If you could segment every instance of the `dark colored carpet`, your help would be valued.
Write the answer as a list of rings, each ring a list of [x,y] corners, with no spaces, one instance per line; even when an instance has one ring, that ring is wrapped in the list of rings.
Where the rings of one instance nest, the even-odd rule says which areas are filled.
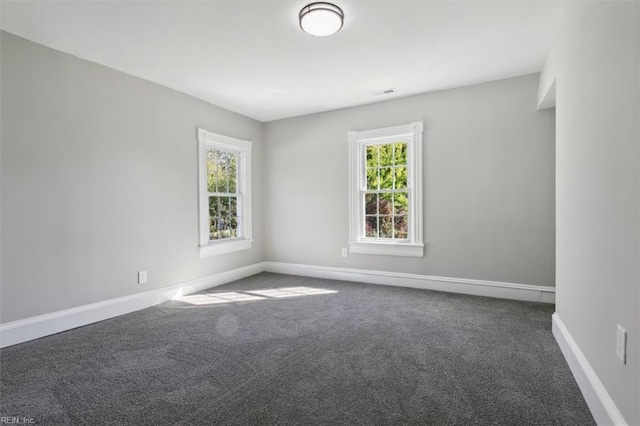
[[[290,293],[276,293],[264,299],[199,305],[173,301],[152,308],[1,350],[1,416],[29,417],[41,424],[103,424],[160,425],[227,424],[231,425],[292,424],[555,425],[590,425],[595,424],[550,331],[553,306],[548,305],[263,273],[203,293],[238,292],[241,296],[252,290],[294,287],[334,290],[338,292],[280,298]],[[204,295],[201,300],[223,302]]]

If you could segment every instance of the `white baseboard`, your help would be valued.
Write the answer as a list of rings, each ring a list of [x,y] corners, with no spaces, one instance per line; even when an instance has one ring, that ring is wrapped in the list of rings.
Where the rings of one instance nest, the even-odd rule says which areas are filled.
[[[508,299],[549,303],[555,303],[555,288],[551,287],[529,285],[481,280],[452,278],[403,273],[369,270],[319,266],[273,262],[265,262],[267,272],[349,281],[433,290],[474,295]]]
[[[250,265],[180,284],[81,306],[12,322],[0,324],[0,347],[6,347],[107,319],[146,308],[185,295],[200,291],[263,272],[265,268],[264,262]]]
[[[434,290],[482,296],[551,303],[555,302],[555,288],[479,280],[450,278],[391,272],[270,262],[262,262],[233,270],[172,286],[90,304],[12,322],[0,324],[0,348],[9,346],[68,330],[142,309],[185,295],[200,291],[265,271],[277,273],[377,284]]]
[[[595,372],[582,352],[559,316],[556,312],[552,317],[552,332],[569,366],[591,412],[595,420],[598,425],[606,425],[627,426],[626,421]]]

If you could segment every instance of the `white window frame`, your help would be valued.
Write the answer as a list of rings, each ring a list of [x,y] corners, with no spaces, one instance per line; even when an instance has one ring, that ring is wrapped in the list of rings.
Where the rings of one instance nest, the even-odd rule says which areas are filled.
[[[198,167],[199,189],[199,249],[201,258],[215,255],[249,249],[252,247],[251,180],[251,162],[252,142],[218,134],[202,129],[198,129]],[[238,153],[238,177],[237,182],[238,198],[237,202],[238,216],[238,237],[213,241],[209,241],[209,201],[208,197],[206,151],[208,146],[227,151],[233,151]]]
[[[415,257],[423,257],[424,253],[423,233],[422,170],[423,157],[422,146],[423,122],[415,122],[407,125],[362,131],[353,131],[348,133],[349,151],[349,251],[355,253]],[[364,201],[363,192],[366,188],[365,163],[366,159],[365,146],[375,144],[385,144],[399,141],[407,142],[407,185],[409,200],[408,225],[408,232],[407,239],[400,240],[371,238],[365,238]]]

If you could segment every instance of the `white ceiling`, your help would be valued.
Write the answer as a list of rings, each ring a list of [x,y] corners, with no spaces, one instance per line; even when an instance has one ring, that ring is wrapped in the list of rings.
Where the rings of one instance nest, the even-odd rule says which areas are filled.
[[[1,29],[30,40],[174,89],[261,121],[266,121],[368,103],[398,97],[531,73],[540,71],[561,10],[560,1],[427,1],[334,1],[345,13],[344,28],[335,36],[316,38],[301,32],[296,15],[310,1],[243,1],[91,0],[57,1],[3,0]],[[370,92],[394,87],[398,94],[373,98]]]

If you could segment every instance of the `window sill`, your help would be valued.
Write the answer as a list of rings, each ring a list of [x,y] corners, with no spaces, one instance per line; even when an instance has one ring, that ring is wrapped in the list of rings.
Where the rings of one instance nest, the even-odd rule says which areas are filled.
[[[423,257],[424,253],[424,244],[399,243],[397,242],[349,241],[349,249],[351,253],[382,255],[394,256],[415,257]]]
[[[200,247],[200,258],[239,251],[249,249],[252,247],[253,239],[234,239],[234,240],[215,242],[209,244],[209,245]]]

